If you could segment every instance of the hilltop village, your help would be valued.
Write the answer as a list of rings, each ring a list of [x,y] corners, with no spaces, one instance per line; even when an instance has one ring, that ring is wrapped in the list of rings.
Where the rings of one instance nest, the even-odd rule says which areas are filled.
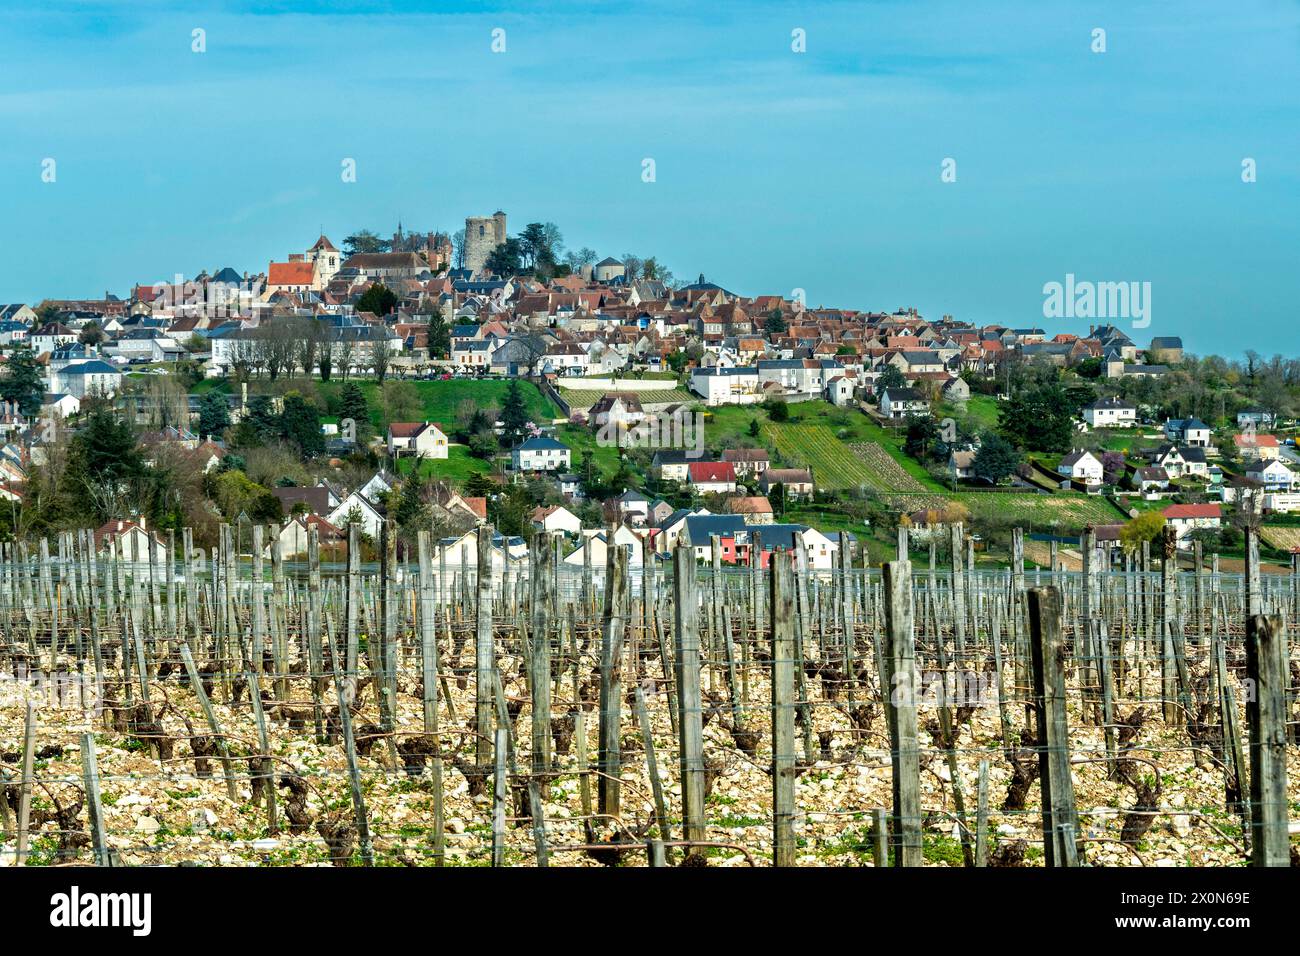
[[[1028,558],[1041,564],[1052,541],[1068,564],[1086,526],[1119,561],[1172,526],[1181,547],[1239,557],[1244,527],[1259,527],[1267,558],[1281,561],[1300,541],[1300,483],[1294,439],[1300,364],[1248,354],[1241,362],[1187,354],[1175,328],[1137,341],[1122,322],[1095,321],[1073,332],[1041,328],[1042,320],[977,326],[948,315],[814,306],[793,295],[742,295],[705,278],[681,282],[656,258],[567,250],[555,224],[531,223],[514,235],[499,211],[451,232],[354,233],[337,246],[325,235],[251,273],[226,266],[161,282],[127,281],[121,295],[0,305],[0,536],[25,540],[63,529],[95,527],[97,542],[120,539],[132,554],[161,547],[166,529],[192,528],[198,544],[210,545],[222,523],[276,525],[284,554],[298,554],[312,525],[328,547],[343,542],[354,524],[371,544],[390,514],[408,548],[417,528],[434,528],[445,560],[460,560],[466,535],[485,520],[497,528],[499,561],[521,559],[532,530],[560,532],[570,541],[564,561],[601,563],[610,544],[632,546],[633,562],[663,559],[683,536],[703,560],[763,564],[777,548],[795,549],[812,568],[830,567],[844,535],[856,560],[877,561],[895,547],[900,526],[920,550],[958,521],[974,532],[981,560],[1004,561],[1010,528],[1026,529]]]

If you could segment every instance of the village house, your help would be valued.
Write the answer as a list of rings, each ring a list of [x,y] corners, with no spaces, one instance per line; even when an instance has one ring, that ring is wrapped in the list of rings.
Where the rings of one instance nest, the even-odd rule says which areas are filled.
[[[1164,491],[1169,487],[1170,479],[1164,468],[1157,466],[1145,466],[1134,469],[1132,482],[1135,488],[1141,492]]]
[[[1057,473],[1074,481],[1078,481],[1088,485],[1100,485],[1103,479],[1104,471],[1101,461],[1094,456],[1089,450],[1076,450],[1063,457],[1056,468]]]
[[[384,515],[376,504],[359,490],[350,493],[326,516],[330,524],[346,531],[349,525],[355,522],[365,534],[376,539],[384,520]]]
[[[899,418],[915,414],[926,414],[929,409],[929,404],[917,390],[910,388],[895,387],[883,389],[879,398],[879,409],[882,415],[888,418]]]
[[[1246,469],[1246,477],[1257,481],[1266,491],[1277,492],[1290,492],[1296,483],[1295,476],[1281,460],[1276,459],[1256,460]]]
[[[559,505],[537,507],[530,516],[530,522],[533,528],[548,532],[560,532],[573,535],[581,534],[582,526],[580,519],[566,508]]]
[[[736,491],[736,472],[731,462],[721,462],[693,462],[688,467],[688,482],[695,494],[724,493],[731,493]]]
[[[1254,432],[1248,431],[1233,435],[1234,448],[1243,460],[1272,460],[1280,457],[1280,444],[1276,436],[1268,434],[1258,434]]]
[[[948,463],[948,469],[957,479],[970,479],[974,477],[974,463],[976,452],[969,450],[955,450],[950,452]]]
[[[774,513],[771,505],[767,498],[762,496],[735,496],[727,499],[725,505],[726,511],[731,514],[740,515],[744,518],[747,524],[769,524],[773,519]]]
[[[164,565],[167,559],[167,547],[157,534],[147,530],[145,518],[135,520],[114,519],[99,527],[94,533],[94,541],[97,554],[106,557],[115,551],[125,561],[146,563],[152,561],[158,566]]]
[[[770,497],[772,490],[778,486],[783,487],[787,500],[811,499],[814,491],[813,476],[809,469],[769,468],[762,475],[759,482],[761,492]]]
[[[1176,538],[1181,539],[1192,531],[1204,528],[1218,529],[1221,525],[1222,505],[1215,503],[1209,504],[1177,504],[1166,507],[1162,512],[1169,526],[1174,529]]]
[[[723,450],[721,457],[723,461],[731,463],[738,479],[760,476],[769,467],[770,461],[769,454],[766,449],[754,448],[731,448]]]
[[[1082,418],[1091,428],[1124,428],[1133,427],[1137,424],[1136,413],[1136,406],[1119,398],[1102,398],[1083,408]]]
[[[588,530],[583,532],[583,540],[562,559],[566,565],[584,567],[588,561],[593,568],[607,568],[609,540],[608,530]],[[641,538],[625,525],[620,525],[614,529],[613,542],[614,546],[624,548],[628,554],[628,568],[640,568],[644,566],[644,548]]]
[[[651,462],[651,474],[662,481],[686,482],[688,478],[688,468],[691,463],[702,461],[702,454],[698,452],[675,449],[660,449],[655,452]]]
[[[727,404],[740,404],[757,402],[761,397],[759,374],[756,367],[715,367],[693,369],[688,385],[691,391],[702,398],[709,407]]]
[[[346,534],[318,514],[300,514],[289,515],[276,536],[279,543],[281,554],[284,559],[289,560],[306,557],[308,550],[309,529],[316,528],[318,547],[324,556],[346,549]],[[274,541],[266,544],[265,551],[268,556],[272,553]]]
[[[1187,446],[1204,448],[1209,446],[1211,438],[1211,430],[1209,426],[1198,418],[1188,419],[1171,419],[1165,422],[1164,429],[1165,436],[1168,441]]]
[[[641,422],[646,416],[639,397],[635,392],[625,391],[606,392],[588,411],[589,422],[596,428],[608,428],[612,430],[627,430]]]
[[[571,451],[567,446],[552,437],[539,435],[528,439],[511,451],[512,466],[516,471],[523,472],[567,470],[571,464]]]
[[[449,455],[448,438],[437,424],[426,422],[391,423],[388,432],[388,454],[393,457],[405,455],[416,458],[447,459]]]
[[[1160,446],[1152,453],[1151,464],[1162,467],[1171,479],[1194,476],[1208,477],[1208,467],[1204,448],[1189,446],[1179,446],[1167,443]]]

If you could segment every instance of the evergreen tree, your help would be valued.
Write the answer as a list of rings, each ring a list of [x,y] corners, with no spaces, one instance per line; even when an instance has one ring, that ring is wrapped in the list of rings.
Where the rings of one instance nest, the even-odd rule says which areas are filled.
[[[370,422],[368,403],[363,390],[356,382],[345,382],[339,393],[339,413],[340,419],[352,419],[356,424],[359,432]]]
[[[280,435],[296,446],[303,456],[312,457],[322,454],[325,448],[319,413],[315,406],[306,401],[300,394],[290,393],[284,397],[284,410],[280,417]]]
[[[27,347],[19,347],[12,352],[5,367],[5,374],[0,379],[0,399],[17,405],[23,415],[30,418],[39,414],[45,390],[43,373],[32,350]]]
[[[511,379],[503,404],[501,419],[503,425],[502,442],[505,447],[515,447],[522,439],[530,420],[517,379]]]
[[[972,465],[972,470],[975,476],[992,484],[997,484],[1014,473],[1020,462],[1020,455],[1012,445],[996,433],[991,432],[983,436],[980,447],[976,453]]]
[[[200,435],[205,438],[220,436],[231,424],[228,404],[224,394],[216,390],[212,390],[205,394],[200,402],[200,411],[198,427]]]
[[[441,313],[435,312],[429,315],[427,339],[427,346],[430,357],[446,357],[450,351],[450,330]]]
[[[901,388],[906,386],[906,380],[901,371],[895,365],[887,365],[882,371],[875,384],[875,394],[878,398],[886,388]]]
[[[1019,447],[1027,450],[1060,453],[1070,449],[1075,433],[1074,416],[1079,406],[1060,382],[1048,380],[1039,382],[1021,389],[1000,407],[999,428],[1003,436]]]
[[[396,294],[382,283],[374,283],[358,300],[355,307],[357,312],[371,312],[380,317],[386,316],[392,312],[398,301]]]

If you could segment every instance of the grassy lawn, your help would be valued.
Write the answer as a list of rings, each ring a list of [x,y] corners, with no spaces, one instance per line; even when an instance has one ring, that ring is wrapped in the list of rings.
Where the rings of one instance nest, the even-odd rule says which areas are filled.
[[[424,477],[431,477],[459,482],[463,482],[475,474],[492,472],[493,467],[491,462],[471,456],[466,445],[452,444],[448,447],[448,459],[420,459],[419,474]],[[415,462],[414,458],[401,458],[397,464],[397,472],[402,475],[409,474]]]
[[[995,396],[972,394],[963,409],[960,405],[941,405],[937,413],[939,417],[950,416],[961,422],[965,422],[966,426],[975,431],[995,430],[999,420],[998,403]]]
[[[225,378],[207,378],[198,382],[194,387],[190,389],[190,394],[201,395],[213,391],[218,391],[224,393],[230,393],[233,389],[229,380]]]
[[[471,401],[480,407],[494,406],[500,409],[509,387],[509,379],[453,379],[429,381],[405,381],[416,390],[422,403],[421,420],[441,423],[446,428],[455,427],[458,409],[463,401]],[[519,386],[530,417],[536,422],[548,422],[560,416],[558,410],[531,382],[519,380]],[[353,380],[361,387],[369,407],[371,421],[377,432],[385,432],[387,423],[384,419],[379,384],[373,380]],[[343,385],[340,380],[317,384],[322,398],[331,403],[335,402]]]
[[[619,459],[618,449],[612,446],[604,447],[597,445],[595,435],[591,429],[576,425],[567,424],[558,427],[555,434],[557,439],[570,448],[572,468],[575,472],[580,472],[583,453],[590,452],[597,470],[605,479],[612,476],[618,471]]]

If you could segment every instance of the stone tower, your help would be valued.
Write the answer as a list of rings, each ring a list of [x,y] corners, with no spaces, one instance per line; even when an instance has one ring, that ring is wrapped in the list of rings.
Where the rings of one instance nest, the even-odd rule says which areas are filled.
[[[498,210],[492,217],[467,217],[465,224],[465,242],[464,267],[476,272],[482,269],[491,251],[505,242],[507,235],[507,217],[503,211]]]

